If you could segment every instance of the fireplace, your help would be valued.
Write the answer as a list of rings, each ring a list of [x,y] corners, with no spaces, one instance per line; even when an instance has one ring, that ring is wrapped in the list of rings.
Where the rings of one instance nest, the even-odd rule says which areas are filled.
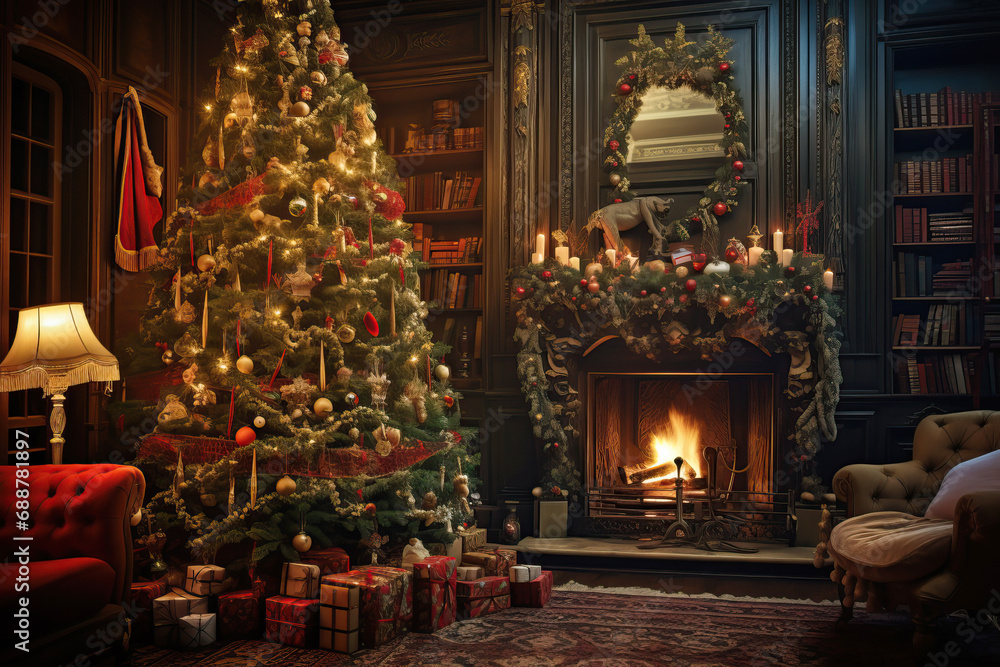
[[[585,466],[588,512],[591,517],[665,518],[677,515],[673,500],[678,472],[674,459],[683,458],[681,469],[685,502],[690,501],[695,516],[726,504],[739,497],[765,510],[774,493],[777,383],[772,373],[727,373],[708,378],[703,374],[660,372],[590,372],[586,374],[587,416]]]

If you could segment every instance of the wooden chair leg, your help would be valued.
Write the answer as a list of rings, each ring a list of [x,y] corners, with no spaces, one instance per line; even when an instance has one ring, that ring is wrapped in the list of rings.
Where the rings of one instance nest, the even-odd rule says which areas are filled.
[[[924,663],[929,653],[934,649],[935,641],[935,635],[932,621],[929,616],[919,613],[915,613],[912,618],[914,625],[914,629],[912,643],[912,653],[914,660],[921,664]]]
[[[847,592],[843,583],[838,583],[838,594],[841,605],[841,614],[836,623],[837,628],[840,629],[844,628],[853,618],[853,606],[848,606],[844,603],[847,596]]]

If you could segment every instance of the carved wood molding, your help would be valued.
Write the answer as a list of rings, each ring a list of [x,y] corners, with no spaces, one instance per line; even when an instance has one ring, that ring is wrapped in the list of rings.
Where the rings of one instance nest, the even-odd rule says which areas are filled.
[[[784,192],[782,210],[784,229],[794,229],[796,204],[798,200],[798,131],[797,124],[798,94],[797,77],[799,52],[799,37],[797,27],[798,18],[797,3],[792,0],[785,0],[781,5],[782,25],[782,71],[783,75],[782,88],[783,99],[782,138],[782,173]]]
[[[819,183],[827,185],[825,194],[827,219],[823,252],[840,268],[843,255],[843,200],[844,196],[843,167],[843,140],[842,95],[845,73],[845,27],[840,0],[827,0],[819,4],[823,13],[819,15],[824,22],[822,46],[822,71],[819,78],[823,86],[823,103],[820,107],[822,134],[824,142],[824,158]]]

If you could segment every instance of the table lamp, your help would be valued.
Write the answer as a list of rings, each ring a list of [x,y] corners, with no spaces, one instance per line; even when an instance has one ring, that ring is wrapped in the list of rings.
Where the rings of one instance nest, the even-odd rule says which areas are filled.
[[[71,386],[87,382],[114,381],[120,379],[117,359],[99,341],[91,329],[82,303],[59,303],[20,309],[15,337],[6,357],[0,365],[0,392],[6,393],[41,387],[45,396],[52,395],[52,408],[50,416],[52,459],[53,464],[61,464],[64,441],[62,435],[66,421],[63,405],[65,400],[64,392]]]

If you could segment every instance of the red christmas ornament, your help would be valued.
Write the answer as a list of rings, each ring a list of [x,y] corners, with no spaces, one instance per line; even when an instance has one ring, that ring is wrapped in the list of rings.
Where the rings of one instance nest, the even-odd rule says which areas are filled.
[[[632,86],[626,83],[622,83],[619,87],[619,93],[624,96],[629,94],[632,90]]]
[[[237,431],[235,435],[235,439],[238,445],[242,447],[248,446],[256,440],[257,435],[253,428],[248,426],[244,426]]]
[[[405,248],[405,241],[399,238],[396,238],[389,242],[389,252],[394,255],[401,256]]]
[[[740,175],[736,175],[734,178],[734,180],[739,181],[741,180],[741,176]]]
[[[365,315],[363,321],[367,330],[373,337],[377,337],[379,334],[379,326],[373,314],[369,310]]]
[[[614,151],[618,150],[618,149],[620,145],[618,141],[616,140],[611,140],[608,145],[610,149]]]
[[[723,202],[720,201],[715,204],[713,208],[713,212],[718,216],[721,216],[727,213],[728,209],[727,205]]]
[[[395,220],[399,218],[405,210],[405,203],[401,195],[392,189],[386,188],[372,181],[366,181],[366,185],[372,189],[374,205],[375,211],[382,215],[388,220]]]
[[[726,261],[731,264],[736,262],[739,257],[739,253],[735,247],[727,247],[726,251],[724,256]]]
[[[454,406],[455,401],[453,397],[448,395],[447,395],[443,397],[443,402],[444,402],[446,406],[450,408]]]
[[[618,161],[613,161],[612,164],[613,167],[618,167],[619,165]]]
[[[552,272],[548,270],[544,270],[541,275],[543,279],[551,279],[552,277]]]
[[[685,287],[688,292],[694,292],[697,287],[697,283],[695,279],[688,279],[685,284]]]
[[[703,253],[693,255],[692,264],[692,268],[696,271],[700,272],[704,269],[708,261],[707,255]]]
[[[368,503],[365,507],[365,511],[370,514],[373,515],[376,513],[377,509],[375,504],[373,503]]]
[[[731,66],[729,62],[723,61],[719,66],[719,70],[722,72],[726,72],[729,71]]]
[[[678,299],[681,304],[686,303],[688,299],[687,295],[681,294]]]
[[[660,288],[661,293],[665,292],[667,288],[665,286]]]
[[[581,279],[580,283],[581,287],[586,287],[588,284],[588,280],[584,279]]]
[[[733,162],[732,166],[734,170],[738,171],[742,171],[744,168],[744,164],[742,161],[738,160],[734,162]]]
[[[647,291],[645,290],[641,290],[640,292],[640,296],[644,297],[647,296]]]
[[[818,295],[813,295],[812,298],[813,302],[814,301],[818,300]]]
[[[812,289],[811,285],[807,285],[803,288],[806,293],[808,293],[812,291]]]

